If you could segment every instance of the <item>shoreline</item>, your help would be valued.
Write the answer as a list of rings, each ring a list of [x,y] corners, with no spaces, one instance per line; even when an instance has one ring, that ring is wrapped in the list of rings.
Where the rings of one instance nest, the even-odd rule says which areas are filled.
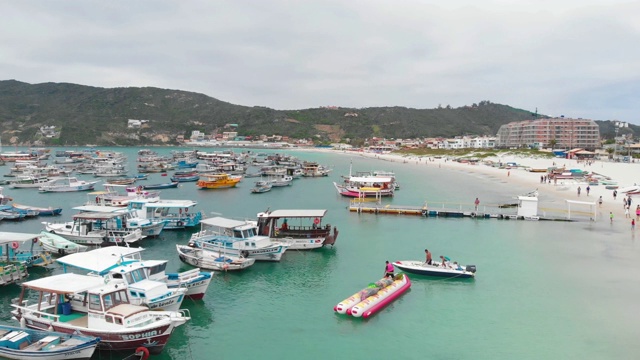
[[[595,209],[596,213],[595,222],[609,222],[609,214],[613,213],[615,225],[631,227],[631,220],[636,218],[635,208],[640,204],[640,199],[631,197],[632,201],[629,211],[629,217],[625,219],[625,210],[622,202],[626,195],[618,192],[616,199],[613,198],[613,190],[606,189],[602,184],[590,185],[586,182],[579,182],[567,179],[542,183],[540,178],[547,173],[525,171],[525,167],[540,169],[555,166],[559,168],[564,167],[567,171],[577,169],[607,177],[618,183],[619,189],[635,185],[634,177],[635,163],[619,163],[600,160],[593,160],[590,164],[573,159],[555,158],[533,158],[514,155],[485,158],[490,161],[506,163],[515,162],[519,167],[508,169],[501,169],[483,164],[461,163],[443,158],[436,158],[425,156],[355,152],[341,150],[309,148],[305,149],[296,150],[357,156],[383,161],[399,162],[412,167],[435,166],[447,170],[457,170],[481,175],[491,179],[500,178],[502,184],[510,184],[525,188],[530,188],[553,199],[558,199],[566,204],[565,200],[587,203],[591,203],[591,209]],[[589,211],[589,205],[576,203],[570,208],[576,212],[582,212]],[[601,196],[603,200],[601,207],[598,202]],[[578,196],[578,186],[582,190]],[[587,196],[587,187],[591,188]]]

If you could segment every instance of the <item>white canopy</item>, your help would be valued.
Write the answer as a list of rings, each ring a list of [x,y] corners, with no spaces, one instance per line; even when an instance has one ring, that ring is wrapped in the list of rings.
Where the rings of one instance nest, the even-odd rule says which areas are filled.
[[[54,275],[23,283],[22,285],[25,287],[36,290],[54,293],[60,293],[64,294],[69,293],[77,293],[86,291],[90,289],[104,285],[104,279],[101,277],[74,274],[70,273],[66,273],[64,274]]]
[[[258,214],[258,217],[283,218],[294,218],[298,217],[311,218],[323,218],[326,214],[327,210],[323,209],[305,209],[297,210],[291,209],[293,210],[277,210]]]
[[[372,176],[358,177],[353,176],[348,179],[350,182],[371,183],[389,183],[393,181],[393,178],[389,177]]]
[[[0,232],[0,246],[8,243],[17,242],[23,242],[30,241],[40,236],[39,234],[18,233],[12,232]]]
[[[123,258],[143,251],[143,248],[133,248],[117,246],[112,246],[108,247],[100,248],[87,252],[83,252],[67,255],[56,260],[61,264],[101,274],[105,273],[111,268],[117,266],[119,261]]]
[[[234,228],[247,225],[247,221],[241,221],[220,217],[212,217],[214,218],[209,218],[201,220],[201,224],[204,224],[210,226],[215,226],[225,228]]]

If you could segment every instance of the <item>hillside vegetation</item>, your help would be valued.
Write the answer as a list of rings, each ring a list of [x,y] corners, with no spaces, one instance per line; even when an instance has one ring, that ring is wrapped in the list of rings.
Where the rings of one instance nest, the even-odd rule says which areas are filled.
[[[183,135],[188,138],[194,129],[209,134],[233,129],[222,130],[226,124],[237,124],[240,135],[281,135],[296,138],[310,138],[323,142],[339,141],[346,138],[357,140],[374,137],[398,138],[431,137],[439,136],[446,137],[466,134],[495,135],[501,124],[532,118],[531,112],[485,101],[459,108],[415,109],[402,107],[350,108],[321,108],[294,110],[276,110],[264,107],[249,107],[231,104],[202,94],[184,91],[154,88],[103,88],[64,83],[30,84],[13,80],[0,81],[0,120],[3,143],[17,142],[25,145],[39,140],[48,145],[76,145],[81,144],[116,145],[141,145],[158,143],[175,143],[176,135]],[[60,133],[58,138],[42,138],[38,130],[43,125],[55,126]],[[148,124],[139,129],[127,128],[128,119],[149,120]]]

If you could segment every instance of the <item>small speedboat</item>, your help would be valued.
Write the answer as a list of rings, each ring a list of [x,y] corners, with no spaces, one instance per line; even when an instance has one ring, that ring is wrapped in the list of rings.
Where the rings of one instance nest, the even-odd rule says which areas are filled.
[[[251,190],[252,193],[262,193],[270,191],[272,189],[272,185],[270,182],[266,181],[259,181],[254,184],[257,185],[253,188]]]
[[[397,268],[405,272],[414,274],[430,276],[456,278],[475,278],[476,266],[474,265],[468,265],[464,266],[455,264],[451,264],[448,262],[444,265],[441,263],[433,263],[429,265],[424,262],[412,260],[406,260],[402,261],[396,261],[392,264]]]
[[[76,359],[90,359],[100,341],[100,338],[89,336],[46,331],[42,331],[16,327],[0,325],[0,357],[4,359],[16,359],[20,360],[27,359],[43,359],[47,360]]]

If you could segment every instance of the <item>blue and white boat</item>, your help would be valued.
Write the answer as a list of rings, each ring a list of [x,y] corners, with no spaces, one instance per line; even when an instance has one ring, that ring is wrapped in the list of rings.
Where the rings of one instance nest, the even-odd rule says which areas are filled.
[[[420,261],[411,260],[397,261],[393,262],[393,266],[405,272],[413,274],[438,277],[457,278],[474,278],[476,271],[476,265],[469,265],[463,266],[456,263],[452,264],[446,259],[441,263],[435,261],[430,265]]]
[[[140,218],[147,219],[154,221],[165,221],[165,225],[164,229],[182,229],[199,225],[203,216],[201,212],[195,210],[197,202],[189,200],[163,200],[156,202],[150,202],[138,200],[131,200],[128,205],[128,209],[134,210],[138,210],[138,215]]]
[[[90,359],[95,351],[100,341],[100,338],[89,336],[46,331],[35,330],[10,326],[0,325],[0,357],[4,359],[29,360],[35,359],[54,360],[85,359]]]
[[[201,231],[192,234],[189,244],[191,247],[209,250],[233,257],[242,257],[265,261],[279,261],[287,249],[289,245],[279,242],[272,242],[268,236],[263,236],[257,235],[257,229],[256,224],[248,221],[241,221],[219,217],[213,217],[201,221]]]
[[[190,270],[178,273],[165,273],[166,267],[168,261],[164,260],[142,260],[141,254],[144,248],[115,247],[107,247],[93,250],[84,254],[73,254],[60,259],[59,262],[62,263],[66,272],[68,266],[85,270],[101,276],[106,276],[114,269],[120,266],[124,266],[134,263],[138,264],[145,269],[148,279],[165,283],[169,289],[186,289],[185,296],[194,299],[203,299],[212,277],[212,272],[203,272],[198,269]]]

